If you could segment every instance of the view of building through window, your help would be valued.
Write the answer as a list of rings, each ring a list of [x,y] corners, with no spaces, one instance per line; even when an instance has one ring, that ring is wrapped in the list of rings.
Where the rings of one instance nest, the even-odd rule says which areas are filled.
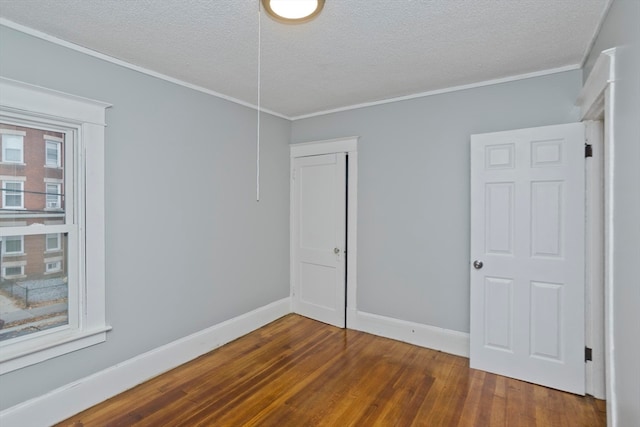
[[[68,323],[67,233],[56,230],[56,226],[65,224],[67,220],[65,205],[64,133],[15,125],[0,122],[1,149],[0,154],[0,176],[2,196],[0,200],[0,315],[0,342],[63,325]]]

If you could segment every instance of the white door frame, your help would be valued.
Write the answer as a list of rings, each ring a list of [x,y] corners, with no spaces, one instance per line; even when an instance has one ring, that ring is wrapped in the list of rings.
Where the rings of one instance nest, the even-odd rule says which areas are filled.
[[[614,273],[611,267],[613,259],[614,219],[614,195],[613,191],[614,177],[614,151],[615,139],[613,122],[615,118],[615,66],[616,48],[611,48],[601,53],[581,91],[576,103],[580,108],[580,117],[581,121],[596,120],[604,120],[604,142],[603,146],[604,168],[602,176],[604,212],[603,248],[591,247],[591,259],[598,258],[603,260],[604,280],[604,360],[607,406],[607,423],[609,427],[618,425],[615,410],[617,398],[615,392],[614,360],[615,350],[613,346],[614,319],[613,314]],[[599,309],[592,305],[591,316],[599,316],[594,310]],[[591,375],[596,375],[598,367],[593,365]],[[594,197],[593,191],[588,197]],[[599,185],[593,190],[598,191]]]
[[[292,300],[294,287],[294,265],[295,231],[293,227],[294,209],[294,198],[292,181],[293,173],[294,158],[326,154],[341,153],[347,153],[348,157],[347,196],[347,258],[346,266],[347,270],[346,285],[347,294],[346,299],[346,326],[355,325],[357,311],[356,307],[357,265],[357,192],[358,162],[357,149],[359,137],[349,137],[329,140],[315,141],[290,145],[290,258],[290,275],[291,279],[290,288]]]
[[[599,399],[605,399],[606,394],[605,371],[605,337],[604,326],[605,322],[604,311],[605,304],[604,293],[604,195],[603,187],[604,149],[603,121],[599,120],[584,120],[587,144],[591,145],[592,157],[585,159],[585,196],[586,201],[585,212],[586,221],[585,226],[585,346],[592,349],[592,360],[586,362],[585,377],[586,381],[585,388],[587,393]]]

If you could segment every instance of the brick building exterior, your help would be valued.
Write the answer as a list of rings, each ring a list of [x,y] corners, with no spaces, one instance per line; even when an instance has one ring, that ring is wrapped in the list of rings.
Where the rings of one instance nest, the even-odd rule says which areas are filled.
[[[64,162],[65,143],[63,133],[0,123],[0,135],[2,139],[0,149],[0,182],[1,186],[0,211],[0,227],[14,227],[63,224],[65,217],[64,181],[65,177]],[[26,235],[5,235],[2,239],[0,262],[0,283],[4,292],[11,292],[12,296],[24,299],[25,305],[66,297],[66,255],[64,234],[43,234]],[[37,293],[36,289],[48,289]],[[58,288],[56,292],[50,292],[54,288]],[[29,299],[28,291],[32,291]]]

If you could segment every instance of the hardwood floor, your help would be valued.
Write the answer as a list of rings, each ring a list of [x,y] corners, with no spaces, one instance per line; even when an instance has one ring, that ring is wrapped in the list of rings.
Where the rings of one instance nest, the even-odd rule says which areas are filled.
[[[355,331],[338,329],[297,315],[288,315],[254,332],[64,421],[59,426],[398,426],[471,426],[475,427],[496,426],[593,427],[606,426],[605,402],[588,397],[582,397],[471,369],[467,359]]]

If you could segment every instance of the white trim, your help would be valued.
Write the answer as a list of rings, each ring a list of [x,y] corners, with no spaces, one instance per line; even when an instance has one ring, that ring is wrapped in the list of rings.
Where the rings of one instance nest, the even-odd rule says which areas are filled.
[[[355,320],[349,328],[364,332],[401,341],[415,345],[469,358],[469,352],[470,338],[470,334],[447,329],[369,313],[358,311],[354,317]]]
[[[2,164],[9,164],[24,165],[24,140],[25,136],[5,133],[2,134]],[[20,156],[20,160],[7,160],[7,150],[19,150]],[[19,141],[14,141],[16,146],[11,147],[11,139],[5,140],[4,136],[15,138]],[[15,147],[19,145],[19,148]]]
[[[576,104],[580,107],[580,120],[597,120],[604,111],[604,102],[606,87],[615,79],[615,48],[603,51],[592,68],[591,72],[579,94]]]
[[[423,92],[399,97],[389,98],[371,102],[367,102],[353,105],[296,116],[289,118],[293,121],[340,112],[374,106],[431,96],[452,92],[511,82],[565,72],[577,70],[581,68],[578,64],[573,65],[544,70],[502,78],[488,80],[469,84],[450,87]]]
[[[586,243],[585,260],[586,267],[585,276],[585,313],[586,317],[585,338],[585,345],[592,349],[592,361],[586,361],[586,393],[600,399],[605,399],[604,323],[604,208],[603,172],[604,162],[604,144],[603,127],[601,121],[585,121],[586,142],[591,145],[593,156],[586,159],[585,165],[586,215],[586,222],[585,239]]]
[[[290,313],[290,298],[285,298],[154,349],[84,378],[56,389],[44,395],[21,403],[0,412],[0,424],[4,427],[16,427],[54,424],[154,377],[194,359],[255,330],[285,315]]]
[[[331,154],[341,152],[345,152],[349,153],[357,151],[358,136],[349,137],[326,140],[300,143],[295,143],[290,146],[290,157],[292,158],[326,154]]]
[[[4,175],[0,175],[0,181],[23,181],[23,182],[27,180],[27,177],[25,176],[20,176]]]
[[[0,77],[0,116],[8,122],[41,124],[59,129],[74,149],[67,150],[65,164],[75,166],[66,170],[68,176],[66,196],[75,203],[65,212],[68,226],[0,228],[0,235],[17,234],[29,235],[65,232],[69,234],[67,253],[69,283],[74,283],[69,288],[68,304],[69,322],[66,326],[28,335],[1,343],[0,362],[0,375],[27,366],[104,341],[110,327],[106,325],[105,305],[104,154],[104,121],[108,104]]]
[[[24,209],[25,195],[24,190],[24,186],[26,180],[2,180],[2,209]],[[16,195],[17,192],[20,197],[20,204],[16,206],[7,204],[7,197]],[[7,184],[20,184],[20,190],[10,189],[7,188]]]
[[[390,98],[371,102],[358,104],[296,116],[290,116],[270,110],[212,90],[133,64],[58,38],[42,32],[11,21],[5,18],[0,18],[0,24],[7,27],[90,56],[154,77],[200,92],[210,95],[256,110],[291,121],[372,106],[396,102],[446,93],[532,78],[581,69],[583,64],[576,64],[544,70],[457,86],[428,91],[406,96]]]
[[[3,77],[0,77],[0,92],[2,96],[0,100],[0,107],[5,110],[27,113],[30,117],[40,117],[45,118],[50,117],[71,119],[77,122],[82,122],[105,127],[105,109],[111,107],[111,104],[65,93]],[[40,105],[42,112],[34,111],[33,105]]]
[[[3,134],[11,135],[24,136],[22,137],[26,136],[26,131],[22,131],[11,129],[2,129],[4,128],[0,129],[0,135]]]
[[[581,110],[581,120],[596,120],[604,116],[604,251],[604,304],[605,368],[607,407],[607,426],[618,426],[617,415],[617,399],[615,383],[614,312],[614,272],[611,267],[614,257],[614,192],[615,144],[614,123],[616,116],[615,106],[616,54],[616,47],[602,52],[596,62],[580,93],[577,103]]]
[[[61,251],[61,247],[62,235],[61,233],[47,233],[43,236],[45,236],[45,254],[48,253],[53,252],[57,252]],[[48,247],[49,237],[50,236],[56,236],[57,246],[53,248]]]
[[[25,250],[24,235],[15,234],[17,235],[8,235],[3,238],[0,238],[2,242],[2,257],[17,257],[25,255]],[[20,252],[9,252],[6,247],[7,242],[11,236],[13,242],[14,241],[19,240],[21,243],[21,248]],[[4,262],[3,265],[7,267],[8,262]]]
[[[0,18],[0,24],[7,27],[41,39],[64,47],[105,61],[144,74],[163,80],[200,92],[244,106],[265,113],[281,118],[290,120],[290,118],[282,114],[255,105],[224,94],[157,72],[110,56],[84,47],[58,38],[42,32],[11,21],[5,18]]]
[[[347,292],[346,303],[346,327],[351,328],[352,322],[356,322],[354,315],[357,309],[357,203],[358,197],[357,193],[358,187],[358,137],[352,136],[343,138],[294,144],[290,145],[290,166],[292,175],[294,159],[298,157],[337,153],[348,153],[347,202],[347,261],[346,266],[347,270],[346,287]],[[294,217],[295,211],[294,206],[293,185],[291,182],[290,201],[290,277],[294,278],[294,257],[293,250],[295,246]],[[294,291],[293,279],[290,285],[292,296]]]
[[[64,138],[51,135],[47,134],[45,134],[44,133],[43,138],[45,141],[57,142],[61,142],[60,143],[64,142]]]

